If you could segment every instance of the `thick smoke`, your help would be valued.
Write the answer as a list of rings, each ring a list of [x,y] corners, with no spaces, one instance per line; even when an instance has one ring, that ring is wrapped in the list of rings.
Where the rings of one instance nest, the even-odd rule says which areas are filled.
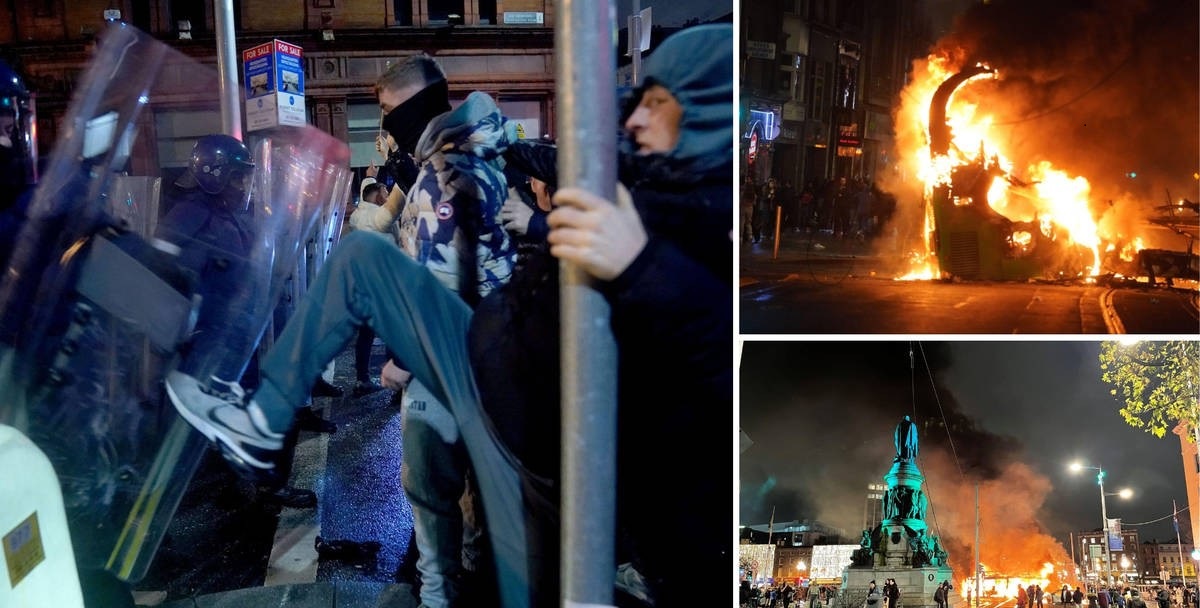
[[[1028,167],[1042,160],[1091,183],[1091,207],[1103,233],[1110,238],[1140,236],[1159,240],[1144,245],[1182,249],[1180,240],[1161,230],[1148,230],[1145,223],[1153,207],[1182,199],[1200,200],[1200,183],[1194,175],[1200,167],[1200,62],[1200,4],[1175,0],[993,0],[972,4],[934,48],[930,56],[946,58],[955,70],[983,61],[999,71],[999,79],[974,82],[961,88],[954,100],[977,104],[980,113],[994,117],[992,132],[1014,164],[1015,176],[1025,179]],[[904,107],[916,102],[913,90],[905,90],[896,117],[898,159],[924,143],[924,133],[912,129],[913,112],[928,117],[928,107]],[[902,173],[882,185],[897,193],[902,203],[921,200],[909,175]],[[914,62],[912,83],[927,71],[925,58]]]
[[[963,415],[953,395],[943,386],[929,386],[949,364],[943,344],[914,344],[910,361],[909,343],[865,344],[860,342],[754,343],[744,345],[742,364],[742,429],[756,442],[741,457],[740,519],[743,524],[765,524],[775,507],[775,521],[814,519],[846,531],[848,542],[856,542],[866,515],[867,484],[881,483],[894,455],[893,432],[901,417],[911,415],[920,427],[920,466],[927,480],[926,491],[932,502],[926,518],[932,533],[939,535],[950,553],[956,574],[970,573],[975,531],[975,486],[979,484],[982,510],[981,559],[991,569],[1017,575],[1038,573],[1047,561],[1056,565],[1069,563],[1064,548],[1038,523],[1037,512],[1051,489],[1050,482],[1020,461],[1023,445],[1016,439],[987,432]]]

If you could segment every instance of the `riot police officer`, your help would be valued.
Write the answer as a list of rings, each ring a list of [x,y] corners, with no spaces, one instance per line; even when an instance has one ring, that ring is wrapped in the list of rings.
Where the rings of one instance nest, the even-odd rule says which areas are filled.
[[[26,87],[22,78],[6,63],[0,60],[0,270],[6,268],[18,233],[24,220],[28,204],[37,181],[37,165],[36,116],[34,99]]]
[[[250,183],[254,168],[250,152],[242,142],[228,135],[214,134],[201,137],[195,142],[185,173],[164,191],[166,213],[158,225],[155,237],[178,248],[178,262],[197,277],[202,300],[195,329],[181,361],[181,368],[208,380],[212,378],[227,382],[236,382],[244,371],[245,361],[224,354],[231,351],[227,339],[230,334],[220,332],[221,328],[237,322],[237,318],[227,318],[227,303],[238,296],[241,283],[234,278],[243,275],[253,243],[253,218],[249,211]]]

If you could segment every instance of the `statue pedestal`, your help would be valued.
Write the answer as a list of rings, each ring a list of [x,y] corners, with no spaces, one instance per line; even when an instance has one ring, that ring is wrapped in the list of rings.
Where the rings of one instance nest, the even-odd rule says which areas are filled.
[[[928,499],[922,490],[924,477],[916,463],[917,443],[914,425],[906,415],[895,432],[896,457],[884,478],[887,488],[883,495],[883,518],[879,525],[863,532],[863,538],[852,559],[852,565],[844,569],[841,596],[850,608],[863,605],[871,580],[881,589],[886,579],[895,579],[900,592],[899,604],[904,608],[932,608],[936,606],[933,596],[939,585],[945,581],[953,582],[953,572],[947,564],[947,556],[937,537],[929,533],[925,518]]]
[[[874,580],[881,590],[884,582],[888,578],[895,579],[901,592],[899,603],[902,608],[936,608],[933,598],[934,593],[941,582],[948,580],[954,585],[953,574],[948,566],[933,566],[918,568],[903,566],[882,565],[874,567],[848,567],[844,573],[840,596],[850,601],[864,601],[870,581]],[[958,591],[952,590],[951,596]]]

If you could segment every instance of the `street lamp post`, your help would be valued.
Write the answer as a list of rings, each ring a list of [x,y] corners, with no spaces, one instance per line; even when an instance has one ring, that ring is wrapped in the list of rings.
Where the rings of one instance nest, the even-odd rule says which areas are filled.
[[[1070,469],[1077,472],[1083,469],[1097,470],[1097,482],[1099,486],[1103,524],[1103,546],[1105,557],[1105,579],[1108,586],[1113,585],[1110,540],[1109,520],[1107,516],[1106,501],[1106,496],[1111,495],[1120,496],[1127,499],[1131,494],[1131,490],[1123,489],[1118,492],[1109,494],[1104,492],[1104,472],[1102,468],[1089,466],[1077,462],[1070,465]]]

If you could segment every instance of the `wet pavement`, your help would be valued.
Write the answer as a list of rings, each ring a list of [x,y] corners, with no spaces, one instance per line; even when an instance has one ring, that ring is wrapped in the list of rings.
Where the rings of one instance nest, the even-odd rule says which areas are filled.
[[[288,483],[293,488],[313,490],[317,497],[316,508],[282,507],[259,485],[239,478],[216,451],[209,450],[198,467],[146,577],[133,586],[138,606],[192,607],[335,606],[417,606],[408,578],[397,584],[397,570],[411,573],[416,551],[411,542],[412,513],[400,485],[400,409],[394,392],[384,389],[357,397],[352,394],[354,383],[353,358],[349,347],[336,360],[332,383],[344,390],[341,397],[317,397],[312,402],[317,413],[337,424],[336,433],[298,432]],[[315,546],[318,535],[324,542],[342,540],[380,543],[375,559],[339,559],[319,556]],[[376,381],[385,356],[382,343],[375,343],[371,365]]]
[[[1194,281],[1176,281],[1176,287],[1100,278],[1094,281],[979,281],[937,280],[895,281],[908,267],[891,240],[834,239],[831,235],[786,232],[778,245],[767,239],[755,244],[743,243],[739,246],[740,332],[748,334],[907,334],[920,333],[1007,334],[1100,334],[1195,333],[1200,325],[1200,294]]]

